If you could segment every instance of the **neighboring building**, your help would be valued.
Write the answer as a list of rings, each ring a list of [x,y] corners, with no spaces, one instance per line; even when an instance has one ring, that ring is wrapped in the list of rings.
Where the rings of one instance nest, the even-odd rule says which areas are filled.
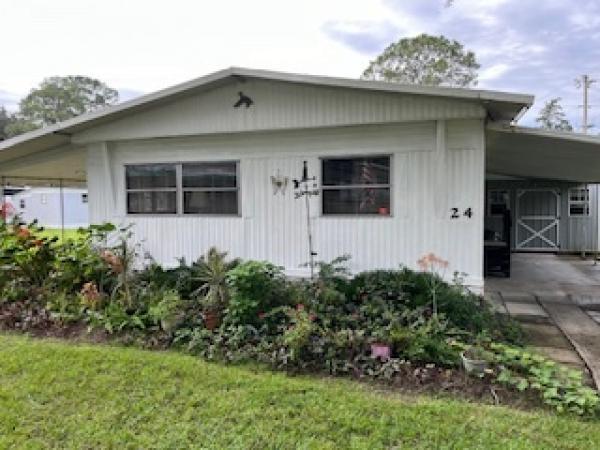
[[[467,284],[478,290],[483,286],[484,229],[493,224],[499,198],[515,209],[515,249],[545,249],[549,241],[559,243],[552,250],[580,250],[580,246],[597,246],[597,220],[587,227],[591,239],[582,243],[562,228],[579,226],[574,218],[588,207],[592,217],[598,215],[595,201],[586,201],[585,184],[600,181],[600,139],[510,126],[533,104],[533,96],[480,90],[403,85],[232,68],[0,143],[0,175],[11,182],[11,177],[61,179],[63,183],[87,181],[91,223],[133,224],[134,237],[162,264],[175,265],[178,258],[195,259],[213,245],[238,257],[268,260],[283,266],[289,274],[306,275],[308,270],[300,265],[308,260],[307,229],[304,200],[295,200],[292,180],[301,177],[305,160],[319,195],[309,198],[315,252],[321,261],[349,253],[352,271],[381,268],[414,267],[422,254],[433,252],[451,263],[444,276],[450,279],[455,271],[465,273]],[[550,216],[565,217],[569,210],[571,219],[556,225],[558,238],[546,237]],[[550,192],[558,189],[563,193],[554,204]],[[527,242],[524,232],[539,234]],[[560,211],[542,209],[553,203]]]
[[[71,229],[88,226],[89,222],[88,213],[88,198],[87,189],[66,187],[62,189],[62,200],[61,196],[61,189],[52,187],[35,187],[26,189],[11,196],[11,201],[15,211],[22,221],[29,223],[37,219],[39,225],[48,228],[62,228]]]

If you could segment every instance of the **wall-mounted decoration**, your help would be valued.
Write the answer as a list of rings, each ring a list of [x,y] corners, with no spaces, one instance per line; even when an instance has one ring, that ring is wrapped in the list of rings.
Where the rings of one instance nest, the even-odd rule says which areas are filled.
[[[289,177],[283,176],[278,171],[276,176],[271,176],[271,181],[273,188],[273,194],[276,195],[280,192],[283,196],[284,195],[289,182]]]
[[[317,180],[315,176],[309,177],[307,161],[303,161],[302,177],[299,179],[293,179],[295,193],[294,195],[295,199],[305,198],[305,204],[307,227],[308,247],[309,251],[309,263],[311,280],[314,278],[315,262],[315,257],[317,254],[313,247],[313,240],[311,226],[310,197],[319,195],[320,191],[317,185]]]
[[[239,99],[234,105],[233,104],[234,108],[238,108],[244,105],[248,108],[252,105],[254,104],[254,102],[251,98],[247,96],[242,92],[240,91],[239,93],[238,91]]]

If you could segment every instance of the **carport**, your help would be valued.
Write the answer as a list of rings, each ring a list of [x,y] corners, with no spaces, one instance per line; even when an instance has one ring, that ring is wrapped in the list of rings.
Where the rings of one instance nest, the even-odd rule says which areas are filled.
[[[60,190],[60,205],[61,227],[64,232],[65,206],[63,188],[74,187],[79,188],[87,186],[85,167],[86,163],[85,149],[70,144],[70,134],[51,130],[57,126],[38,130],[12,139],[11,152],[1,152],[4,143],[0,142],[0,204],[4,205],[8,203],[9,188],[34,187],[54,187]]]
[[[488,233],[503,233],[503,223],[501,213],[503,209],[510,210],[512,227],[506,239],[513,251],[524,251],[562,253],[577,253],[596,252],[598,248],[599,224],[598,219],[599,191],[596,183],[600,181],[600,138],[592,136],[512,126],[489,125],[486,132],[486,209],[485,226]]]

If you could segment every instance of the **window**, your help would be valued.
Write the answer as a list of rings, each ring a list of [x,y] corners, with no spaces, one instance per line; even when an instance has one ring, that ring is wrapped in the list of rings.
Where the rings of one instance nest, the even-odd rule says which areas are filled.
[[[391,190],[390,175],[390,156],[379,156],[375,157],[322,159],[322,211],[324,215],[389,215]]]
[[[488,216],[502,216],[505,210],[510,210],[510,198],[508,190],[499,190],[495,189],[488,191]]]
[[[218,163],[205,163],[183,164],[182,169],[183,211],[186,214],[228,214],[233,215],[238,213],[237,163],[233,162],[220,162]]]
[[[86,193],[82,193],[81,196],[81,200],[83,204],[87,204],[88,202],[88,194]]]
[[[148,165],[135,165],[126,167],[127,210],[129,214],[173,214],[177,213],[177,184],[176,165],[172,164],[156,164]]]
[[[569,194],[568,201],[569,212],[569,216],[590,216],[590,204],[589,189],[586,187],[578,188],[570,188],[568,194]]]
[[[26,207],[26,203],[25,199],[20,199],[19,205],[20,209],[25,209]]]
[[[238,214],[238,167],[237,162],[208,162],[204,163],[126,165],[127,210],[129,214],[213,214],[234,215]]]

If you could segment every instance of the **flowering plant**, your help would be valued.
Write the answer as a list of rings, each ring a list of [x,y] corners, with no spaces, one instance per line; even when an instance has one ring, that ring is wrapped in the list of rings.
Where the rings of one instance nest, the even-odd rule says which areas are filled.
[[[420,258],[417,262],[418,265],[422,271],[430,273],[432,276],[427,278],[427,283],[428,283],[432,299],[433,316],[437,318],[438,307],[437,302],[437,293],[439,288],[443,283],[443,276],[450,263],[431,252]]]

